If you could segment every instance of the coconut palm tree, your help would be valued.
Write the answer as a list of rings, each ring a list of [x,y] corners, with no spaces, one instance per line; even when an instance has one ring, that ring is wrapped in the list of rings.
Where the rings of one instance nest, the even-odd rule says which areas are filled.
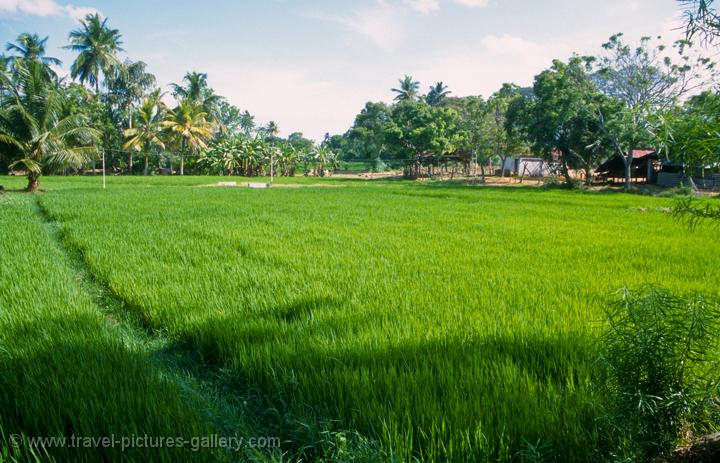
[[[400,85],[399,88],[392,88],[391,91],[397,93],[395,100],[396,101],[413,100],[417,98],[420,86],[419,82],[413,80],[411,76],[405,74],[404,78],[399,80]]]
[[[123,134],[126,138],[123,149],[131,150],[144,153],[144,175],[148,175],[149,152],[157,149],[164,150],[165,146],[163,139],[163,128],[162,124],[165,116],[166,108],[161,99],[160,91],[158,89],[144,99],[140,107],[135,114],[137,121],[136,125],[125,130]]]
[[[173,96],[180,100],[187,99],[200,106],[210,119],[214,121],[218,120],[221,97],[215,94],[212,88],[209,87],[207,80],[207,73],[189,72],[184,76],[182,84],[171,83]]]
[[[189,99],[198,103],[202,100],[209,89],[207,81],[207,74],[192,71],[185,74],[182,84],[172,83],[173,91],[173,96],[179,99]]]
[[[44,71],[48,78],[57,78],[56,73],[51,69],[50,65],[61,65],[62,63],[59,59],[52,57],[46,56],[46,45],[49,37],[42,38],[37,34],[22,33],[17,38],[15,42],[6,44],[6,50],[12,54],[9,59],[19,59],[27,62],[32,61],[39,61],[44,67]]]
[[[240,119],[240,126],[245,136],[250,136],[255,126],[254,116],[252,115],[246,110],[241,114]]]
[[[38,190],[43,168],[73,165],[79,167],[89,154],[96,151],[92,144],[97,140],[98,132],[89,127],[87,117],[83,114],[66,114],[63,109],[63,96],[55,83],[47,80],[44,74],[44,65],[39,61],[24,62],[18,59],[14,65],[13,80],[2,75],[3,86],[9,89],[9,99],[0,111],[0,145],[4,145],[16,160],[12,163],[11,167],[22,165],[27,172],[28,180],[27,190],[33,192]]]
[[[0,108],[4,107],[4,102],[6,98],[6,94],[9,90],[5,84],[9,79],[8,72],[9,64],[9,60],[4,54],[0,54]]]
[[[99,95],[100,78],[101,74],[106,78],[112,74],[114,66],[120,64],[116,54],[122,50],[121,35],[117,29],[111,29],[107,24],[107,18],[103,19],[97,13],[88,15],[80,22],[81,27],[72,31],[69,36],[70,45],[64,47],[79,53],[71,68],[71,75],[73,79],[77,78],[82,83],[86,82],[90,85],[95,87],[96,94]]]
[[[184,175],[184,158],[188,151],[193,152],[207,148],[207,142],[213,137],[215,125],[207,119],[207,113],[203,112],[201,107],[189,99],[181,100],[177,107],[172,111],[168,113],[166,118],[161,124],[167,131],[172,139],[179,148],[181,161],[180,168],[180,175]]]
[[[127,115],[127,129],[133,129],[133,116],[136,102],[140,101],[149,89],[155,87],[156,79],[154,75],[146,71],[147,66],[143,61],[133,62],[127,60],[115,66],[114,65],[112,78],[107,81],[109,94],[119,107],[119,109]],[[133,168],[133,158],[131,152],[128,157],[128,173],[132,174]]]
[[[448,90],[448,87],[444,85],[442,81],[435,83],[435,85],[431,86],[425,98],[427,103],[432,106],[436,106],[446,99],[448,95],[453,92]]]
[[[278,124],[274,121],[269,121],[265,126],[263,129],[263,134],[264,134],[266,138],[271,139],[277,137],[277,136],[279,132],[279,128]]]

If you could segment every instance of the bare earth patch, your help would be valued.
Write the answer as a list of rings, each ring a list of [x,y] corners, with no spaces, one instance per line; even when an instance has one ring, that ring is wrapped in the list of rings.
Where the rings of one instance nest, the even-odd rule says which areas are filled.
[[[340,187],[347,186],[342,184],[320,183],[305,184],[293,183],[275,183],[267,185],[267,188],[294,188],[317,187],[331,188],[332,187]],[[235,188],[239,187],[242,188],[261,188],[259,182],[217,182],[211,184],[199,185],[203,188],[208,187]]]

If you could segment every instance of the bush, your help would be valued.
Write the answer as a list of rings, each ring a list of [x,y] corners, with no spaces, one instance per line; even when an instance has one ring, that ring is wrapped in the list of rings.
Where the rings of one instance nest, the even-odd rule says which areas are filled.
[[[718,341],[720,337],[720,308],[716,302],[709,301],[700,296],[684,299],[676,297],[657,289],[647,289],[636,292],[625,290],[617,303],[607,309],[608,325],[603,337],[605,371],[603,382],[612,401],[609,405],[611,422],[618,438],[613,444],[619,454],[634,461],[650,461],[670,454],[682,439],[683,433],[706,432],[720,417],[716,400],[718,393]]]
[[[657,196],[662,197],[676,198],[679,197],[691,197],[695,196],[695,191],[692,187],[680,185],[680,186],[673,188],[668,189],[657,194]]]
[[[380,173],[385,172],[389,169],[387,165],[381,158],[377,158],[373,163],[372,168],[371,166],[371,171],[374,172]]]

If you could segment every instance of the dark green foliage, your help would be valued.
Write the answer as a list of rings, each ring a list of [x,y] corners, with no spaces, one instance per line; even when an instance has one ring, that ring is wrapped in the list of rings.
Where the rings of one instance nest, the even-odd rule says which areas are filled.
[[[357,115],[353,126],[348,133],[346,137],[350,146],[346,147],[344,151],[348,154],[342,158],[346,159],[350,159],[354,158],[364,160],[372,160],[382,156],[387,156],[387,145],[385,135],[385,131],[390,118],[390,109],[385,103],[378,103],[368,102],[361,112]]]
[[[718,345],[720,338],[720,307],[718,303],[699,296],[681,298],[662,290],[650,288],[636,291],[623,290],[619,301],[607,310],[608,326],[603,337],[604,353],[603,359],[608,369],[605,384],[610,397],[616,398],[611,407],[611,422],[619,436],[616,443],[620,449],[616,456],[630,457],[640,461],[652,461],[658,457],[667,456],[679,443],[684,432],[702,432],[720,416],[716,400],[719,392]]]
[[[682,106],[673,107],[652,116],[652,124],[658,128],[658,144],[664,157],[672,160],[674,164],[679,165],[687,175],[702,176],[706,173],[706,166],[717,166],[720,161],[720,94],[707,91],[689,98]]]
[[[572,57],[567,64],[556,59],[551,68],[536,76],[533,91],[533,98],[527,101],[520,116],[525,118],[525,129],[533,144],[533,150],[550,159],[558,159],[562,174],[569,185],[573,183],[569,170],[577,168],[585,170],[588,183],[592,180],[592,171],[603,160],[609,156],[608,143],[602,132],[603,113],[609,103],[600,93],[588,74],[590,58]]]
[[[100,96],[100,80],[101,74],[107,79],[114,71],[114,67],[120,63],[115,53],[122,51],[121,33],[116,29],[108,27],[108,19],[96,14],[89,14],[80,21],[80,27],[69,34],[70,45],[66,47],[78,53],[78,56],[71,66],[71,77],[78,78],[81,83],[86,83],[95,87],[96,95]]]
[[[419,154],[433,154],[441,156],[455,150],[465,134],[459,128],[460,117],[455,109],[438,106],[431,106],[422,101],[404,99],[394,106],[391,111],[391,118],[385,129],[385,136],[393,157],[400,159],[409,159]]]

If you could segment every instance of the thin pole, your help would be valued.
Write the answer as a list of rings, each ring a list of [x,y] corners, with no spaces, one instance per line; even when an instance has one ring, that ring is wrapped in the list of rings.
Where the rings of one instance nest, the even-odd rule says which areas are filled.
[[[106,171],[105,160],[105,150],[102,151],[103,155],[102,159],[103,177],[103,189],[106,189],[106,176],[105,169]]]

